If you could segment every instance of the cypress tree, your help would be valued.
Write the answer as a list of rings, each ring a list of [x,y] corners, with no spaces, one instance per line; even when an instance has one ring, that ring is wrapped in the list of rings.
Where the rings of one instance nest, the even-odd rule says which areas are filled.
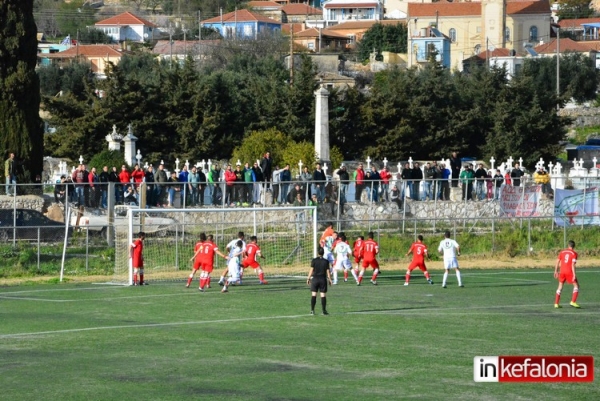
[[[35,70],[37,59],[37,30],[33,15],[33,0],[0,0],[0,156],[4,162],[8,157],[9,153],[16,153],[18,182],[32,182],[37,175],[41,176],[43,167],[43,125],[39,115],[40,97],[40,86],[38,77]],[[4,175],[4,166],[2,162],[2,175]]]

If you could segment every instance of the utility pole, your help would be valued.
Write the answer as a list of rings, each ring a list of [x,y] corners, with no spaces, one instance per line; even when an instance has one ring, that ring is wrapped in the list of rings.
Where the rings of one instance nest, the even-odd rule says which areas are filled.
[[[290,60],[289,64],[290,70],[290,86],[293,85],[294,73],[294,54],[293,43],[294,45],[293,38],[293,24],[294,23],[290,24]]]
[[[201,33],[201,13],[199,9],[198,14],[198,26],[199,30],[198,39],[199,41],[202,40]]]
[[[490,62],[489,55],[490,57],[489,50],[489,37],[486,37],[486,62],[488,70],[490,67]]]
[[[557,28],[556,52],[557,59],[556,68],[556,82],[557,98],[561,97],[560,96],[560,28]],[[557,111],[560,107],[558,101],[557,103]]]
[[[169,26],[169,38],[170,48],[170,58],[169,69],[172,69],[173,48],[172,31],[172,23],[170,23]]]

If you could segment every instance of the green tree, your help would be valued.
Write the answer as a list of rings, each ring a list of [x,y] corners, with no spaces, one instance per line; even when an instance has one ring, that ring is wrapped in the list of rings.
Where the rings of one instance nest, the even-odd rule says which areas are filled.
[[[270,152],[273,162],[273,166],[278,165],[282,165],[287,162],[284,158],[286,148],[294,141],[290,137],[275,129],[271,128],[263,131],[252,131],[233,151],[231,161],[234,162],[238,159],[243,162],[256,160],[262,158],[266,152]]]
[[[124,162],[124,154],[119,151],[112,151],[107,149],[99,153],[95,154],[89,162],[86,162],[88,166],[92,167],[96,167],[99,173],[101,172],[103,167],[107,166],[111,172],[113,167],[117,167],[118,171],[120,171],[120,167]]]
[[[594,10],[591,6],[591,2],[588,0],[563,0],[560,2],[560,6],[557,12],[557,16],[561,19],[570,19],[585,18],[590,17],[594,15]]]
[[[19,162],[18,171],[19,179],[29,182],[33,181],[37,175],[41,176],[43,167],[43,129],[41,120],[39,116],[40,96],[40,86],[38,77],[35,71],[37,60],[37,31],[33,16],[33,0],[5,0],[0,3],[0,13],[2,20],[0,27],[0,133],[0,154],[7,156],[10,152],[14,153]]]
[[[58,28],[62,35],[70,35],[72,39],[76,39],[78,32],[84,32],[88,26],[94,25],[95,21],[95,10],[88,6],[84,6],[84,0],[74,0],[68,3],[64,2],[59,6],[59,12],[57,15],[57,20]]]
[[[112,43],[112,38],[102,31],[98,29],[92,29],[84,29],[79,31],[78,39],[80,44],[108,44]]]
[[[368,61],[371,53],[375,50],[378,53],[385,51],[396,53],[407,53],[407,46],[408,34],[406,25],[402,23],[395,25],[384,25],[377,23],[366,31],[358,45],[359,60]]]

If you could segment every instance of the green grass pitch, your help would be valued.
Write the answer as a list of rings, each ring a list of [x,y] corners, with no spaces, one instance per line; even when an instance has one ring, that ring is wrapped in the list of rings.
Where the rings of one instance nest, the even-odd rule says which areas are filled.
[[[145,287],[117,287],[87,284],[39,285],[0,288],[0,398],[6,400],[309,400],[600,400],[598,369],[594,383],[570,384],[523,384],[477,383],[473,382],[473,356],[483,355],[600,355],[600,269],[580,269],[578,275],[582,288],[579,299],[580,311],[569,307],[572,286],[563,293],[563,309],[553,310],[556,283],[550,270],[490,271],[483,270],[463,271],[464,288],[458,288],[452,273],[447,290],[440,287],[441,272],[433,272],[435,286],[428,285],[419,273],[406,288],[398,272],[384,272],[375,287],[370,284],[368,275],[360,288],[351,281],[332,287],[328,294],[329,316],[309,316],[310,294],[302,278],[271,279],[268,286],[257,286],[255,276],[246,275],[244,287],[233,287],[229,294],[221,294],[214,278],[212,288],[200,294],[195,279],[194,288],[184,289],[184,283],[153,283]]]

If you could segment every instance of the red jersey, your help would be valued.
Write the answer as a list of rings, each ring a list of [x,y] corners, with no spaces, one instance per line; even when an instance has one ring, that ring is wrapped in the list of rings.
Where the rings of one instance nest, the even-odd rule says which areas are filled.
[[[131,179],[129,172],[126,170],[122,170],[120,174],[119,175],[119,179],[121,183],[128,183],[132,180]]]
[[[573,267],[576,262],[578,254],[574,250],[570,249],[565,249],[559,253],[558,257],[560,261],[560,273],[572,274],[573,270]]]
[[[328,227],[327,230],[326,228],[320,239],[320,243],[323,248],[324,246],[327,238],[333,236],[334,231],[333,228]]]
[[[132,251],[132,267],[136,268],[140,268],[143,267],[143,241],[140,239],[135,239],[131,245]]]
[[[358,258],[361,255],[364,243],[365,242],[361,239],[359,239],[353,243],[353,255]]]
[[[251,261],[258,261],[257,257],[260,252],[260,248],[257,244],[253,243],[251,243],[246,245],[246,252],[247,256],[246,260]]]
[[[203,264],[208,266],[212,266],[214,262],[214,253],[218,250],[218,246],[214,243],[209,241],[207,241],[199,244],[202,249],[199,255],[201,260]]]
[[[363,248],[361,256],[365,261],[369,261],[376,260],[376,256],[379,252],[379,248],[377,242],[372,239],[367,239],[369,240],[364,241]]]
[[[424,262],[424,258],[427,252],[427,246],[424,244],[420,242],[416,242],[411,245],[409,252],[412,252],[413,256],[413,262],[421,263]]]
[[[131,178],[133,178],[134,182],[134,183],[138,184],[142,182],[145,176],[144,172],[140,169],[136,170],[134,170],[131,174]]]

